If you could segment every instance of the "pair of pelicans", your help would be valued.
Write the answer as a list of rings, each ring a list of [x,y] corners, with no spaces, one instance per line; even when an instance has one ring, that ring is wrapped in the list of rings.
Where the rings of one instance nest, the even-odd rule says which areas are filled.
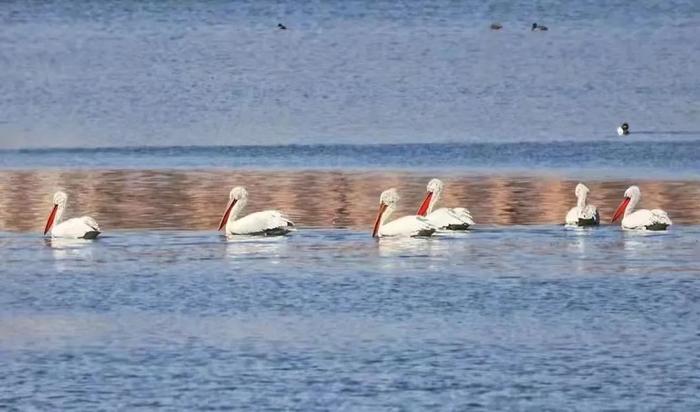
[[[474,224],[471,214],[466,208],[441,208],[433,210],[443,192],[444,184],[438,179],[432,179],[427,186],[427,193],[416,214],[402,217],[389,222],[386,221],[396,208],[399,198],[397,191],[392,188],[383,192],[380,197],[379,210],[373,226],[372,237],[408,236],[430,236],[437,231],[464,231]],[[235,187],[230,191],[228,203],[217,230],[225,229],[226,235],[258,235],[267,236],[284,235],[294,230],[294,223],[281,212],[276,210],[269,210],[253,213],[241,218],[239,216],[247,204],[248,193],[244,187]],[[86,216],[71,219],[61,222],[67,201],[67,195],[60,191],[54,194],[54,205],[45,225],[44,234],[59,238],[95,239],[100,233],[99,225],[93,218]],[[624,215],[621,226],[626,229],[643,230],[664,230],[672,224],[666,212],[658,209],[632,211],[642,197],[638,186],[632,186],[626,190],[624,199],[615,212],[612,221],[614,222]],[[595,206],[587,204],[588,187],[580,183],[576,187],[577,206],[573,208],[567,213],[565,221],[568,226],[591,226],[598,225],[600,221],[599,214]]]

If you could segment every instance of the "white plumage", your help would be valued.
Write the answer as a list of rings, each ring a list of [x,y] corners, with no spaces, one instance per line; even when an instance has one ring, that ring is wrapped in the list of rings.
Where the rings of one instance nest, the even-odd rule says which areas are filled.
[[[374,224],[372,236],[377,237],[406,236],[431,236],[438,228],[427,219],[419,216],[410,215],[399,218],[387,223],[385,223],[388,218],[393,212],[399,199],[398,193],[393,188],[385,191],[381,194],[379,211]]]
[[[98,223],[92,218],[88,216],[84,216],[76,218],[72,218],[62,222],[62,217],[65,210],[68,196],[63,191],[59,191],[54,194],[54,206],[47,220],[44,231],[44,235],[48,234],[52,237],[57,238],[94,239],[101,233]]]
[[[581,183],[578,183],[575,189],[575,194],[577,198],[577,206],[570,209],[565,218],[565,222],[567,226],[594,226],[599,224],[600,220],[598,211],[596,207],[587,203],[587,196],[590,191],[588,187]]]
[[[614,222],[623,216],[621,223],[622,229],[635,230],[665,230],[673,223],[666,212],[660,209],[649,210],[645,209],[634,211],[635,207],[641,199],[641,190],[636,186],[631,186],[625,192],[625,197],[615,212],[612,221]]]
[[[465,230],[474,225],[474,221],[470,212],[465,208],[441,208],[433,211],[434,206],[436,205],[440,197],[444,187],[443,183],[438,179],[432,179],[427,186],[427,194],[416,215],[426,217],[429,222],[441,230]]]
[[[239,219],[237,218],[244,208],[247,203],[248,194],[244,187],[236,187],[231,190],[229,197],[230,199],[222,218],[218,229],[221,230],[225,226],[225,233],[228,235],[261,235],[265,236],[284,235],[294,230],[294,224],[282,212],[275,210],[269,210],[252,213]]]

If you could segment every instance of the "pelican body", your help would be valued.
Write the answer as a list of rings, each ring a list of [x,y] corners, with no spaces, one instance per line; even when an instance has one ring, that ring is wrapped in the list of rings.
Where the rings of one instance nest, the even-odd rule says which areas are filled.
[[[92,239],[95,239],[101,232],[98,224],[93,218],[86,216],[76,218],[72,218],[62,222],[63,214],[65,210],[68,197],[66,193],[59,191],[54,194],[53,201],[54,205],[45,225],[44,231],[44,235],[50,234],[52,238]]]
[[[475,224],[470,212],[465,208],[440,208],[433,211],[433,209],[440,197],[444,187],[443,182],[438,179],[432,179],[427,186],[427,195],[418,210],[417,215],[427,218],[429,222],[435,226],[440,230],[455,231],[461,231],[466,230],[471,226]]]
[[[580,227],[595,226],[599,225],[600,219],[598,211],[596,207],[587,203],[587,196],[590,191],[588,187],[581,183],[578,183],[574,192],[577,198],[577,206],[570,209],[565,218],[565,224],[568,226],[576,226]]]
[[[611,224],[622,217],[621,223],[622,229],[635,230],[665,230],[673,223],[665,211],[658,209],[649,210],[645,209],[634,211],[635,207],[641,199],[641,194],[640,189],[636,186],[631,186],[625,191],[624,198],[616,210],[612,219]]]
[[[380,204],[378,213],[373,227],[372,236],[377,237],[408,236],[430,236],[436,231],[437,227],[431,223],[428,219],[420,216],[411,215],[402,217],[387,223],[386,221],[396,208],[396,204],[400,198],[395,189],[391,188],[383,192],[380,197]]]
[[[218,231],[225,227],[225,235],[245,235],[268,236],[275,236],[284,235],[294,230],[294,223],[287,218],[284,214],[276,210],[268,210],[252,213],[239,219],[238,217],[247,204],[248,193],[244,187],[235,187],[230,191],[229,200],[219,225]]]

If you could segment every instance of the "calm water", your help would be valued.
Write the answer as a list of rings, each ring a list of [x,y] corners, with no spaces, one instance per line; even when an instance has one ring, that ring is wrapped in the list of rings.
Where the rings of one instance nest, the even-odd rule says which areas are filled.
[[[650,134],[581,143],[576,141],[499,143],[411,144],[350,145],[225,146],[217,147],[133,147],[125,148],[0,150],[0,170],[45,169],[221,169],[336,170],[397,170],[460,174],[470,173],[489,174],[548,174],[564,175],[575,178],[669,178],[700,179],[700,133],[697,139],[665,140],[656,134]]]
[[[674,227],[670,233],[646,235],[622,232],[610,226],[588,231],[568,231],[559,226],[484,227],[457,238],[375,241],[364,232],[345,230],[305,230],[287,238],[228,242],[212,231],[115,231],[94,243],[47,242],[33,234],[1,234],[2,283],[0,298],[0,407],[51,409],[258,409],[333,410],[520,409],[696,410],[700,405],[700,329],[697,321],[700,310],[699,226]]]
[[[396,2],[358,0],[307,3],[279,2],[1,2],[0,7],[0,365],[0,409],[21,410],[499,410],[700,410],[700,106],[700,41],[699,1],[577,2]],[[398,214],[414,213],[432,176],[445,180],[444,206],[468,206],[479,224],[468,234],[430,239],[374,240],[368,235],[381,190],[395,186],[401,195]],[[668,233],[623,233],[617,225],[576,232],[560,226],[579,180],[586,181],[606,223],[629,184],[642,187],[642,207],[667,209],[675,224]],[[275,207],[289,213],[301,230],[286,238],[228,241],[213,231],[233,185],[246,185],[251,195],[249,211]],[[105,235],[95,242],[48,241],[39,236],[51,206],[51,194],[60,188],[70,193],[67,216],[91,215],[101,223]],[[613,131],[621,121],[630,121],[633,134],[621,139]],[[533,20],[550,26],[547,33],[529,32]],[[494,20],[505,25],[500,32],[487,29]]]
[[[690,0],[615,2],[604,1],[462,2],[327,1],[310,3],[258,1],[214,2],[126,1],[110,4],[99,1],[34,1],[2,1],[0,10],[0,147],[74,147],[97,146],[369,143],[594,140],[612,137],[618,123],[629,121],[633,131],[661,132],[659,139],[680,138],[678,131],[697,137],[700,130],[700,88],[696,69],[700,64],[700,1]],[[549,26],[548,33],[529,31],[534,20]],[[505,26],[497,32],[488,28],[494,20]],[[279,21],[290,30],[276,30]]]

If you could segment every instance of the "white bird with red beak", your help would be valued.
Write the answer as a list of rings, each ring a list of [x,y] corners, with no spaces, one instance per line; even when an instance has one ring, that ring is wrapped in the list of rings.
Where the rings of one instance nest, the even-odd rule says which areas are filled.
[[[65,210],[68,197],[66,193],[59,191],[54,194],[53,201],[54,205],[45,225],[44,231],[44,235],[50,234],[52,238],[94,239],[101,233],[99,226],[93,218],[86,216],[69,219],[63,222],[61,221]]]
[[[474,225],[474,221],[470,212],[465,208],[441,208],[433,211],[434,206],[438,202],[444,187],[443,182],[438,179],[432,179],[427,186],[427,194],[423,202],[417,211],[417,215],[425,218],[440,230],[455,231],[460,231],[467,230],[470,226]]]
[[[294,223],[287,218],[284,214],[276,210],[269,210],[253,213],[239,219],[237,218],[247,203],[248,193],[244,187],[234,187],[230,192],[228,203],[219,225],[218,231],[225,227],[225,235],[242,235],[275,236],[284,235],[294,230]]]
[[[372,236],[377,237],[408,236],[430,236],[438,229],[427,219],[419,216],[411,215],[402,217],[387,223],[385,223],[388,218],[396,208],[397,203],[400,198],[395,189],[391,188],[383,192],[380,197],[380,204],[378,213],[373,227]]]
[[[641,194],[640,189],[636,186],[631,186],[625,191],[624,198],[614,213],[611,223],[613,223],[623,215],[621,225],[623,229],[634,230],[665,230],[673,223],[665,211],[658,209],[649,210],[645,209],[634,211],[635,207],[641,198]]]

